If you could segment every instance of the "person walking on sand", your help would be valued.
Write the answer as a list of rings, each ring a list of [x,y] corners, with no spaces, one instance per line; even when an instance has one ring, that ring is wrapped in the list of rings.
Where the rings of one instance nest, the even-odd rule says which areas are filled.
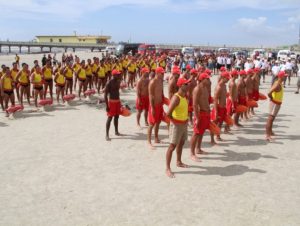
[[[112,73],[112,78],[107,84],[104,90],[104,97],[105,99],[107,116],[108,116],[106,124],[106,140],[109,141],[111,140],[109,136],[109,132],[112,119],[113,117],[114,119],[115,135],[120,136],[120,134],[118,128],[118,121],[120,113],[121,104],[120,99],[119,89],[120,89],[121,72],[117,70],[113,70]]]
[[[170,144],[166,154],[166,175],[171,178],[175,177],[173,171],[172,173],[170,165],[171,161],[173,152],[176,148],[177,156],[177,167],[181,167],[185,168],[189,167],[183,163],[181,159],[183,146],[188,136],[188,128],[187,130],[188,122],[188,101],[186,96],[188,91],[190,81],[184,78],[179,78],[177,84],[179,88],[178,92],[172,97],[167,114],[171,119],[170,136]]]
[[[277,76],[278,80],[274,82],[273,86],[272,86],[270,92],[269,90],[268,96],[270,99],[269,116],[267,120],[266,127],[266,140],[270,142],[274,139],[270,137],[275,135],[272,129],[273,129],[273,123],[281,107],[282,102],[284,89],[283,88],[283,82],[286,78],[288,75],[284,72],[286,71],[280,71]]]
[[[158,66],[155,70],[155,76],[151,81],[150,79],[149,88],[149,97],[150,101],[148,117],[148,121],[149,125],[148,130],[148,143],[151,149],[155,149],[154,148],[151,142],[152,131],[154,127],[155,144],[156,143],[160,143],[158,136],[159,127],[160,123],[163,118],[163,100],[164,96],[163,91],[163,85],[164,69]]]
[[[149,102],[149,92],[148,88],[149,84],[149,69],[145,67],[146,68],[142,68],[141,71],[142,76],[137,83],[137,91],[136,89],[137,95],[136,103],[137,115],[137,124],[139,128],[141,128],[140,124],[140,120],[141,114],[144,110],[145,124],[147,126],[149,125],[147,120],[148,116]]]

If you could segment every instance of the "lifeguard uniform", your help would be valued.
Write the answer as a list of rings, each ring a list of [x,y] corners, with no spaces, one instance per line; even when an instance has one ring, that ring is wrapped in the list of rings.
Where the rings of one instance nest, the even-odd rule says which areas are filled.
[[[270,101],[269,112],[271,116],[276,117],[281,107],[282,102],[283,98],[283,85],[281,85],[281,88],[279,92],[273,91],[271,95],[272,95],[272,100]]]
[[[73,81],[73,70],[69,67],[66,68],[66,73],[65,74],[66,80],[71,81]]]
[[[34,72],[33,87],[35,90],[39,90],[39,91],[43,89],[42,76],[40,73]]]
[[[30,86],[29,85],[29,74],[28,72],[24,72],[22,69],[21,73],[20,78],[19,76],[18,82],[21,86],[26,87]]]
[[[154,106],[155,113],[155,116],[153,116],[152,108],[150,104],[149,103],[148,113],[149,111],[148,116],[148,123],[152,125],[157,124],[155,123],[160,123],[162,121],[163,117],[163,102],[159,103]]]
[[[52,74],[52,69],[47,67],[45,67],[44,72],[44,79],[47,83],[48,81],[49,83],[53,81]]]
[[[86,70],[84,68],[80,68],[80,70],[78,70],[79,74],[78,72],[78,77],[79,81],[84,82],[86,81]]]
[[[213,107],[211,114],[211,118],[213,121],[217,119],[217,122],[220,123],[224,122],[227,116],[227,111],[226,107],[222,107],[218,106],[217,109],[218,107],[218,120],[216,116],[216,111]]]
[[[13,78],[10,76],[8,76],[4,75],[3,78],[3,92],[9,96],[11,96],[13,93]]]
[[[182,97],[177,93],[173,94],[179,98],[179,103],[174,109],[172,112],[171,126],[170,129],[170,143],[176,145],[182,141],[182,140],[186,140],[188,136],[187,132],[188,118],[188,102],[186,97]]]
[[[63,76],[64,75],[59,72],[61,71],[57,72],[56,82],[55,80],[56,84],[56,86],[61,87],[63,87],[61,88],[65,87],[65,77]]]

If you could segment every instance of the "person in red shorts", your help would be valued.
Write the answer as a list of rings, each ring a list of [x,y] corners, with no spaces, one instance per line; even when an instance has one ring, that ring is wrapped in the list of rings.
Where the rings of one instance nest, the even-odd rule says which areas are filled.
[[[193,91],[194,89],[197,85],[197,77],[198,73],[196,69],[192,69],[191,72],[190,70],[191,76],[189,80],[190,81],[188,93],[187,95],[188,99],[188,110],[189,114],[190,124],[193,125]]]
[[[159,127],[160,123],[163,118],[163,101],[164,97],[163,90],[163,85],[164,69],[161,67],[157,67],[155,70],[155,76],[149,83],[149,98],[150,102],[148,116],[148,122],[149,124],[147,137],[148,139],[148,144],[152,150],[154,148],[151,142],[152,130],[154,128],[155,143],[160,143],[158,136]]]
[[[253,100],[258,101],[259,99],[259,90],[260,80],[259,76],[260,72],[260,68],[256,68],[255,67],[254,72],[251,79],[252,79],[253,83],[253,95],[252,93]]]
[[[145,67],[141,69],[141,72],[142,76],[139,80],[136,87],[137,91],[136,108],[138,112],[137,113],[137,124],[139,128],[141,128],[140,124],[140,120],[141,114],[144,110],[145,124],[147,126],[149,125],[147,121],[148,116],[149,100],[149,92],[148,88],[149,84],[149,72],[150,72],[148,68]]]
[[[244,79],[246,84],[247,98],[248,96],[247,100],[253,100],[253,82],[252,77],[254,73],[254,70],[253,69],[249,69],[247,72],[247,77]],[[253,113],[252,109],[250,108],[248,108],[246,119],[249,117],[251,112]]]
[[[210,81],[210,76],[206,73],[201,73],[198,77],[198,83],[193,92],[193,106],[194,110],[193,129],[193,135],[191,139],[191,154],[190,158],[194,161],[200,161],[196,154],[201,154],[205,153],[201,148],[202,140],[205,130],[209,128],[210,121],[210,112],[209,95],[208,84]]]
[[[231,73],[231,77],[229,85],[229,94],[227,98],[226,103],[227,114],[231,116],[235,113],[235,110],[238,104],[238,96],[236,80],[238,77],[238,72],[237,70],[233,70]],[[230,129],[230,128],[227,124],[225,127],[225,133],[229,133]]]
[[[241,105],[247,106],[247,94],[246,87],[245,78],[247,75],[247,73],[243,70],[241,70],[240,73],[240,78],[237,85],[238,99],[238,104]],[[243,117],[247,118],[247,112],[243,113],[236,113],[234,118],[234,122],[235,126],[242,127],[242,126],[239,122],[239,117],[241,116],[245,116]]]
[[[214,102],[214,107],[212,111],[212,120],[214,120],[217,125],[221,128],[224,121],[227,115],[226,102],[226,96],[227,92],[226,88],[226,84],[229,80],[230,79],[230,75],[227,71],[223,71],[221,74],[221,76],[217,85],[215,89]],[[218,141],[222,141],[220,135],[217,135],[217,139]]]
[[[105,87],[104,92],[104,96],[106,104],[106,110],[108,118],[107,117],[106,128],[106,140],[109,141],[111,140],[109,136],[109,131],[112,119],[113,117],[114,119],[115,135],[120,136],[120,134],[118,128],[118,121],[120,113],[121,106],[119,90],[120,88],[121,72],[117,70],[113,70],[112,72],[113,78],[109,81]],[[109,100],[108,98],[109,95]]]

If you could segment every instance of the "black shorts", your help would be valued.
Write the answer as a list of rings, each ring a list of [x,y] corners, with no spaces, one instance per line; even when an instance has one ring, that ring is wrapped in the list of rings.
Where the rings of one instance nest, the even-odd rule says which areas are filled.
[[[39,91],[43,90],[43,87],[41,86],[37,86],[35,87],[34,88],[34,89]]]
[[[71,81],[73,81],[73,78],[66,78],[66,80]]]
[[[50,83],[54,82],[53,81],[53,79],[45,79],[45,82]]]
[[[9,96],[11,96],[13,94],[13,90],[4,90],[4,93],[8,95]]]

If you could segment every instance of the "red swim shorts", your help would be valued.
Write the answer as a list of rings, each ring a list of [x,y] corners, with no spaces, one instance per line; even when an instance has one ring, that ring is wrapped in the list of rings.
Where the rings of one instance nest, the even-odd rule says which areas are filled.
[[[257,90],[253,90],[252,99],[256,101],[260,100],[259,99],[259,91]]]
[[[141,97],[136,99],[136,109],[141,111],[144,110],[148,110],[149,108],[149,96],[141,96]]]
[[[222,123],[225,119],[227,115],[227,111],[226,107],[219,107],[218,105],[218,118],[217,122],[220,123]],[[211,118],[214,122],[216,119],[216,112],[214,108],[213,107],[211,114]]]
[[[199,135],[203,135],[206,129],[208,129],[210,124],[210,113],[208,112],[203,112],[205,111],[201,112],[200,111],[199,116],[200,122],[198,126],[197,127],[196,121],[196,117],[194,117],[193,124],[193,130],[195,134]]]
[[[242,105],[247,106],[246,101],[246,97],[244,96],[239,96],[239,102],[238,100],[239,105]]]
[[[151,109],[151,105],[149,105],[148,116],[148,123],[152,125],[157,124],[155,123],[160,123],[162,121],[163,117],[163,104],[161,103],[159,104],[157,104],[154,106],[155,116],[153,116],[153,113]]]
[[[112,117],[120,115],[121,104],[120,100],[109,100],[108,102],[109,112],[107,112],[107,116]]]
[[[238,101],[236,101],[232,102],[231,98],[227,97],[226,104],[227,114],[231,116],[233,115],[234,112],[235,114],[235,110],[238,104]]]
[[[188,104],[188,112],[193,112],[193,100],[194,99],[190,98]]]

